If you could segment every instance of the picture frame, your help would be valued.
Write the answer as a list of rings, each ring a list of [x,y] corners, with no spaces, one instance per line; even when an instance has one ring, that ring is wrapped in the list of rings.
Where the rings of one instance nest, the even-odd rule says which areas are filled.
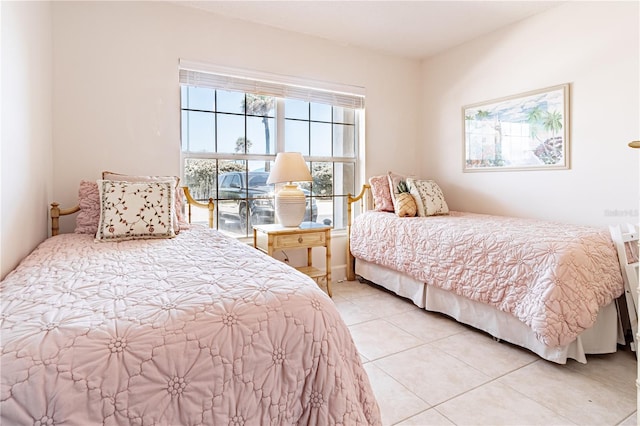
[[[567,83],[528,92],[465,106],[462,107],[463,129],[463,172],[525,170],[570,169],[570,122],[569,93],[570,85]]]

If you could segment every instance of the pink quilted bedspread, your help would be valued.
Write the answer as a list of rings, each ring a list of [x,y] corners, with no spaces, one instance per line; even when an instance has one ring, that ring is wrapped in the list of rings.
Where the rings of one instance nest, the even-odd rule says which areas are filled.
[[[121,425],[137,424],[190,425],[380,424],[379,410],[352,338],[331,300],[308,277],[250,247],[213,231],[195,228],[181,233],[175,239],[95,243],[91,235],[67,234],[47,239],[1,283],[1,358],[0,425],[30,424]]]
[[[367,212],[355,218],[351,233],[351,251],[355,257],[406,273],[418,280],[456,293],[467,298],[494,306],[500,310],[512,314],[531,328],[541,342],[552,347],[568,344],[580,333],[594,324],[599,308],[608,304],[623,292],[623,283],[616,251],[607,230],[534,220],[455,212],[447,216],[400,218],[391,213]]]

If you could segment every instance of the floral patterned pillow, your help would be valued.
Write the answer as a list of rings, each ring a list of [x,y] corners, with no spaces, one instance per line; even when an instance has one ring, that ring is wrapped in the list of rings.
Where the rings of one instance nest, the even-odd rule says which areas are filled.
[[[449,213],[449,210],[443,194],[436,182],[432,180],[419,180],[411,178],[406,179],[410,193],[415,199],[418,211],[418,216],[422,216],[445,215]]]
[[[386,211],[393,212],[394,208],[391,197],[388,178],[386,175],[370,177],[369,181],[374,201],[375,209],[377,211]]]
[[[181,225],[186,225],[186,220],[183,214],[183,191],[180,185],[180,178],[176,176],[156,176],[134,175],[129,175],[107,171],[102,171],[102,179],[133,182],[146,182],[169,181],[175,181],[174,208],[174,229],[176,233],[179,233]]]
[[[96,240],[103,240],[110,241],[151,238],[170,238],[175,237],[174,224],[174,206],[175,182],[171,181],[159,182],[141,182],[137,183],[123,181],[97,180],[100,196],[100,218],[96,235]]]

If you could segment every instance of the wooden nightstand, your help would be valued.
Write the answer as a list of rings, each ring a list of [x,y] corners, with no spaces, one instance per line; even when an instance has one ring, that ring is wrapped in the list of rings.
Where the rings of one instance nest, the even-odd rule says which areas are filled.
[[[323,278],[326,282],[327,292],[330,297],[332,296],[331,285],[331,227],[313,222],[304,222],[298,227],[284,227],[278,224],[259,225],[253,226],[253,241],[254,247],[272,256],[275,251],[287,249],[307,248],[307,266],[295,268],[317,281]],[[315,247],[325,247],[326,255],[326,265],[324,271],[312,266],[312,249]]]

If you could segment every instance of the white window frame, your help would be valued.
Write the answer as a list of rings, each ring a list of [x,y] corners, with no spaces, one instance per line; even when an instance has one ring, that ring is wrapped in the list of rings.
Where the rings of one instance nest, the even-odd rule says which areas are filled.
[[[357,112],[355,118],[356,140],[354,158],[344,157],[333,157],[305,156],[305,160],[311,162],[354,163],[354,188],[357,192],[364,181],[364,110],[365,88],[335,83],[310,80],[249,70],[238,69],[192,61],[180,60],[179,68],[180,84],[210,88],[216,90],[234,91],[276,97],[275,116],[275,152],[271,154],[234,154],[211,152],[205,153],[199,152],[195,153],[183,151],[181,143],[181,176],[184,176],[184,161],[189,158],[208,159],[226,159],[253,161],[273,161],[277,153],[285,151],[285,116],[281,112],[286,98],[301,100],[306,102],[323,103],[338,107],[354,108]],[[345,219],[342,215],[344,208],[336,208],[336,200],[344,198],[343,203],[347,198],[333,193],[332,197],[334,206],[333,223],[346,223]],[[339,187],[334,180],[334,188]],[[341,226],[337,231],[344,232]]]

